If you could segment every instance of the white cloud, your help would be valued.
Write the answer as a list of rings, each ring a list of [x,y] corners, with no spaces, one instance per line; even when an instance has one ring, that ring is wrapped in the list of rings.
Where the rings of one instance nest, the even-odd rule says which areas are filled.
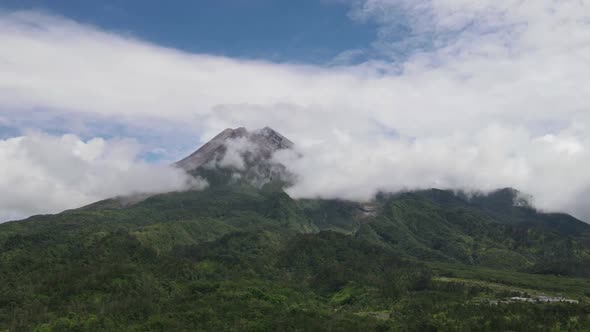
[[[281,162],[291,165],[290,169],[301,176],[298,184],[288,191],[295,197],[318,196],[328,198],[338,197],[356,200],[368,200],[378,190],[390,190],[395,191],[416,188],[454,188],[492,190],[508,185],[534,194],[534,202],[540,207],[551,210],[561,210],[566,208],[571,212],[581,212],[586,206],[585,201],[590,182],[590,175],[582,170],[590,160],[587,148],[589,141],[582,142],[564,133],[551,139],[537,138],[524,129],[488,126],[475,135],[458,134],[419,139],[392,139],[385,137],[362,140],[333,140],[328,147],[321,143],[299,148],[305,158],[298,158],[286,153],[281,153],[275,156]]]
[[[247,137],[239,137],[237,138],[228,140],[226,144],[226,150],[222,158],[218,163],[217,166],[224,168],[233,168],[239,170],[244,170],[246,166],[246,162],[243,157],[246,152],[256,153],[256,145],[252,144]]]
[[[52,136],[40,133],[31,133],[25,136],[0,140],[0,190],[1,194],[0,207],[0,221],[42,213],[55,213],[66,209],[79,207],[106,198],[137,193],[154,193],[203,188],[207,183],[189,176],[181,170],[164,165],[147,164],[136,159],[138,151],[137,143],[127,140],[105,140],[99,137],[84,142],[74,135]]]
[[[160,119],[191,125],[207,139],[226,127],[260,128],[268,124],[295,142],[306,157],[291,162],[302,181],[290,191],[293,195],[365,198],[380,189],[438,187],[488,189],[511,186],[534,195],[537,206],[551,210],[565,210],[590,220],[590,212],[585,207],[590,199],[590,179],[584,165],[589,164],[590,86],[586,81],[590,74],[590,8],[584,1],[454,0],[411,1],[401,0],[355,0],[351,18],[376,21],[380,29],[373,51],[390,60],[370,61],[354,66],[322,67],[272,63],[190,54],[105,32],[58,17],[29,12],[0,15],[0,109],[24,112],[41,108],[115,116],[121,121],[157,126]],[[400,26],[410,33],[400,35]]]

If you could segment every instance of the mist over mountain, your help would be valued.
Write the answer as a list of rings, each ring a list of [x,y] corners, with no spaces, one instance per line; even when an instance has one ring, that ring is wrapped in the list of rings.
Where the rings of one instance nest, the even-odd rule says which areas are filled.
[[[366,202],[374,200],[376,195],[389,192],[407,192],[417,190],[427,190],[433,187],[426,185],[410,185],[415,181],[410,179],[400,179],[401,183],[395,186],[388,185],[389,180],[384,178],[380,185],[369,182],[356,192],[352,186],[350,192],[346,191],[331,193],[316,183],[311,187],[306,187],[310,178],[318,179],[313,173],[326,174],[319,182],[344,181],[340,179],[331,179],[329,166],[325,169],[317,169],[313,159],[316,155],[307,156],[297,149],[296,144],[270,127],[250,131],[243,127],[233,129],[227,128],[221,132],[190,155],[174,164],[195,176],[203,177],[209,181],[246,181],[258,187],[271,183],[277,184],[293,197],[303,199],[324,198]],[[475,201],[482,197],[499,197],[502,192],[505,206],[515,205],[545,211],[544,206],[537,207],[535,197],[516,188],[487,188],[452,186],[439,188],[455,192],[458,196]],[[350,179],[351,184],[359,181],[356,179]],[[301,169],[303,164],[310,167]],[[337,169],[340,165],[332,165]]]
[[[175,165],[194,175],[200,174],[211,181],[216,181],[210,176],[217,170],[222,170],[227,173],[231,173],[230,179],[235,181],[242,180],[248,181],[252,184],[259,187],[270,182],[278,182],[291,183],[295,180],[294,175],[287,170],[288,166],[274,160],[274,154],[283,151],[293,151],[294,143],[269,127],[249,132],[246,128],[240,127],[235,129],[226,129],[220,133],[189,156],[175,163]]]

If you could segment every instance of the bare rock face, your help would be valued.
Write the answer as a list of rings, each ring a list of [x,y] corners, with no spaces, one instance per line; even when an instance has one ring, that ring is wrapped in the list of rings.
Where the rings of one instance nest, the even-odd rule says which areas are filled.
[[[253,131],[249,131],[242,127],[234,129],[228,128],[220,133],[189,156],[175,163],[175,166],[179,167],[190,173],[202,175],[216,170],[228,174],[235,179],[244,179],[259,186],[271,181],[291,182],[293,176],[287,170],[285,166],[272,159],[273,154],[278,150],[292,149],[294,144],[288,139],[269,127]]]

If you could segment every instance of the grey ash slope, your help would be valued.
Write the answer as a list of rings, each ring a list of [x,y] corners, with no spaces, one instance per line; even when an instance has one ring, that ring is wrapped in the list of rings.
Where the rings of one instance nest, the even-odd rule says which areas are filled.
[[[173,164],[196,176],[200,176],[215,184],[224,183],[228,181],[237,179],[246,181],[258,187],[270,182],[289,183],[293,181],[293,175],[287,171],[286,167],[273,159],[274,153],[280,150],[288,150],[293,148],[294,143],[274,130],[268,127],[250,132],[246,128],[240,127],[235,129],[228,128],[223,131],[190,155]]]
[[[225,144],[227,140],[234,139],[246,136],[247,132],[245,128],[241,127],[236,129],[227,128],[197,150],[183,159],[175,163],[175,165],[189,172],[202,166],[221,155],[225,152],[226,148]]]
[[[283,149],[291,149],[295,144],[274,130],[268,127],[258,130],[250,132],[245,127],[240,127],[235,129],[227,128],[197,150],[193,153],[185,158],[175,163],[175,165],[189,172],[204,166],[213,161],[218,161],[222,159],[227,151],[228,147],[228,143],[234,140],[243,139],[254,145],[256,150],[266,159],[270,159],[274,152]]]

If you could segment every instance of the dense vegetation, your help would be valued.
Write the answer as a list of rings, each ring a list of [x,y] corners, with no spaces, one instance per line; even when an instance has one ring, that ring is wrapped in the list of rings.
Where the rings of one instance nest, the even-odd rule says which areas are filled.
[[[0,225],[0,331],[154,331],[235,330],[434,331],[472,330],[565,331],[590,329],[590,243],[590,226],[566,215],[538,213],[525,205],[514,205],[515,192],[508,190],[472,197],[437,190],[381,196],[369,204],[323,200],[294,200],[272,185],[259,189],[243,184],[219,184],[206,190],[158,195],[129,206],[114,198],[84,208]],[[536,298],[540,295],[559,296],[578,301],[549,303],[509,301],[512,296]]]

